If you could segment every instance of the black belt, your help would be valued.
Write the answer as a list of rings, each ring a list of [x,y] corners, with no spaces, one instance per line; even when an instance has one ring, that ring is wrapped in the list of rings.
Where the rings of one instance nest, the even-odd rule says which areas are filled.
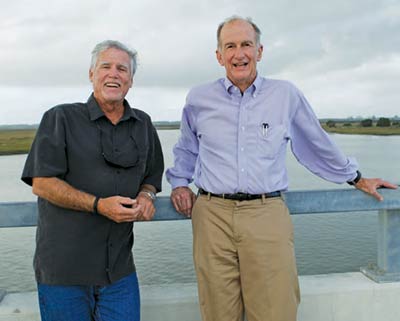
[[[201,188],[198,190],[199,194],[212,196],[215,197],[226,199],[241,201],[250,200],[260,199],[264,197],[267,198],[278,197],[282,196],[280,191],[276,191],[268,193],[260,194],[248,194],[244,193],[224,194],[216,194],[209,192],[206,191]]]

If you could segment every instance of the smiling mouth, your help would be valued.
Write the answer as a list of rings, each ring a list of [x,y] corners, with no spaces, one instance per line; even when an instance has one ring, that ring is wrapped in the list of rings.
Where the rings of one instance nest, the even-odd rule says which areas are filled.
[[[234,68],[235,67],[244,67],[248,65],[248,63],[246,62],[242,63],[235,63],[237,64],[233,63]]]
[[[116,83],[113,83],[109,82],[104,84],[106,85],[105,86],[109,88],[120,88],[120,84]]]

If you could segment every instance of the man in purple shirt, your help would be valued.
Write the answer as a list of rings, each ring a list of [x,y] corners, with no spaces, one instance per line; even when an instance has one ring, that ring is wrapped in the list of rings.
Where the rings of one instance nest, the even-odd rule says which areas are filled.
[[[376,189],[380,187],[397,188],[384,180],[362,178],[355,160],[347,157],[341,152],[321,127],[317,118],[301,92],[289,82],[264,78],[258,75],[256,67],[262,57],[263,47],[260,43],[260,29],[250,20],[235,16],[221,23],[217,30],[218,46],[216,53],[218,61],[226,70],[226,77],[192,89],[188,95],[181,122],[181,137],[174,148],[175,165],[167,171],[167,177],[173,188],[171,199],[177,211],[192,218],[193,230],[193,253],[198,282],[200,306],[203,321],[242,321],[245,312],[248,321],[296,321],[297,308],[300,298],[293,243],[293,229],[288,210],[279,193],[288,189],[287,171],[285,166],[286,146],[290,141],[292,150],[299,162],[321,178],[337,183],[347,182],[382,201]],[[199,191],[198,200],[188,186],[193,180]]]

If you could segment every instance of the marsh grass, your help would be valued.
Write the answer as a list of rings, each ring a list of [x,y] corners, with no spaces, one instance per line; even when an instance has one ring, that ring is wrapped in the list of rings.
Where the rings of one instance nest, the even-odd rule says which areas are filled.
[[[331,133],[346,134],[369,135],[379,135],[383,136],[394,135],[400,135],[400,126],[382,127],[378,127],[374,126],[370,127],[361,127],[360,125],[354,124],[351,126],[344,126],[345,122],[344,124],[339,123],[334,127],[329,127],[325,124],[322,124],[322,126],[327,132]]]
[[[24,154],[28,152],[29,150],[36,132],[36,130],[0,130],[0,155]]]

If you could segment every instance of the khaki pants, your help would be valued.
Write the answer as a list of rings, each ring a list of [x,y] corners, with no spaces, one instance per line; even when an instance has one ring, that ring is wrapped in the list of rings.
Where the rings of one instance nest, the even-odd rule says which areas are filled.
[[[200,307],[203,321],[242,321],[245,314],[248,321],[295,321],[300,297],[293,243],[293,229],[288,209],[280,197],[255,200],[242,202],[200,195],[195,203],[192,215],[193,237],[193,252],[198,284]]]

